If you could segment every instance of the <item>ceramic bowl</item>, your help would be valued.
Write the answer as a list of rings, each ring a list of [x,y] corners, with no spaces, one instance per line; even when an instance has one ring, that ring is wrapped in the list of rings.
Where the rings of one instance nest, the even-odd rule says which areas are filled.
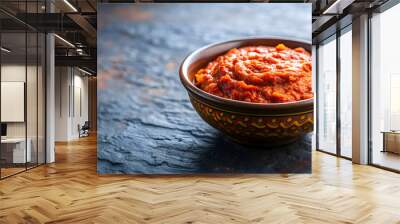
[[[194,108],[201,117],[206,122],[223,133],[232,140],[241,144],[258,145],[278,145],[287,144],[294,141],[313,130],[313,98],[300,101],[285,103],[274,103],[268,104],[247,102],[228,99],[213,95],[202,90],[194,85],[194,74],[208,63],[229,50],[235,48],[253,45],[275,46],[280,43],[292,48],[301,47],[311,52],[311,43],[307,41],[276,37],[251,37],[247,38],[239,39],[208,45],[193,52],[184,59],[179,70],[181,82],[187,91],[191,102]]]

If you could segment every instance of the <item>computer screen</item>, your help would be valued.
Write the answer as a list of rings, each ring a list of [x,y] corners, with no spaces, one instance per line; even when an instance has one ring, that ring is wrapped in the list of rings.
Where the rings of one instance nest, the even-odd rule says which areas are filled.
[[[7,136],[7,124],[3,123],[1,123],[1,136]]]

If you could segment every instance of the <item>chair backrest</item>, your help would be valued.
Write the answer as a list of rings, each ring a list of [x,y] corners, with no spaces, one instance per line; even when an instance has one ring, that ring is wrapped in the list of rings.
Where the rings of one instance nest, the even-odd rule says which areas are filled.
[[[89,121],[85,121],[84,126],[83,124],[82,128],[88,128],[86,129],[90,128],[90,124]]]

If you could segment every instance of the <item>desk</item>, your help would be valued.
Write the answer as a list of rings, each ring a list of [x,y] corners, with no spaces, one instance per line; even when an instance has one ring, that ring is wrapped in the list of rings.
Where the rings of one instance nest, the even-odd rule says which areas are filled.
[[[383,133],[383,148],[382,152],[390,152],[400,154],[400,131],[384,131],[380,133]]]
[[[8,162],[13,163],[21,163],[30,162],[31,160],[31,139],[27,137],[27,149],[25,153],[25,138],[4,138],[6,139],[1,139],[1,142],[3,148],[2,149],[2,153],[4,150],[4,152],[8,151],[12,152],[12,161],[11,161],[11,157]],[[9,148],[11,146],[14,148]]]

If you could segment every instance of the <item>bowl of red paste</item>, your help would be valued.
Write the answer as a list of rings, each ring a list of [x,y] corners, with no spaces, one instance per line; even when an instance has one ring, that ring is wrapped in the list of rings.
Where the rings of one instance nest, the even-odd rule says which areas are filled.
[[[197,112],[208,124],[224,133],[227,137],[242,144],[259,145],[279,145],[291,143],[313,130],[313,103],[311,43],[308,41],[277,37],[250,37],[212,44],[196,50],[187,56],[183,61],[179,70],[181,80],[188,93],[190,101]]]

